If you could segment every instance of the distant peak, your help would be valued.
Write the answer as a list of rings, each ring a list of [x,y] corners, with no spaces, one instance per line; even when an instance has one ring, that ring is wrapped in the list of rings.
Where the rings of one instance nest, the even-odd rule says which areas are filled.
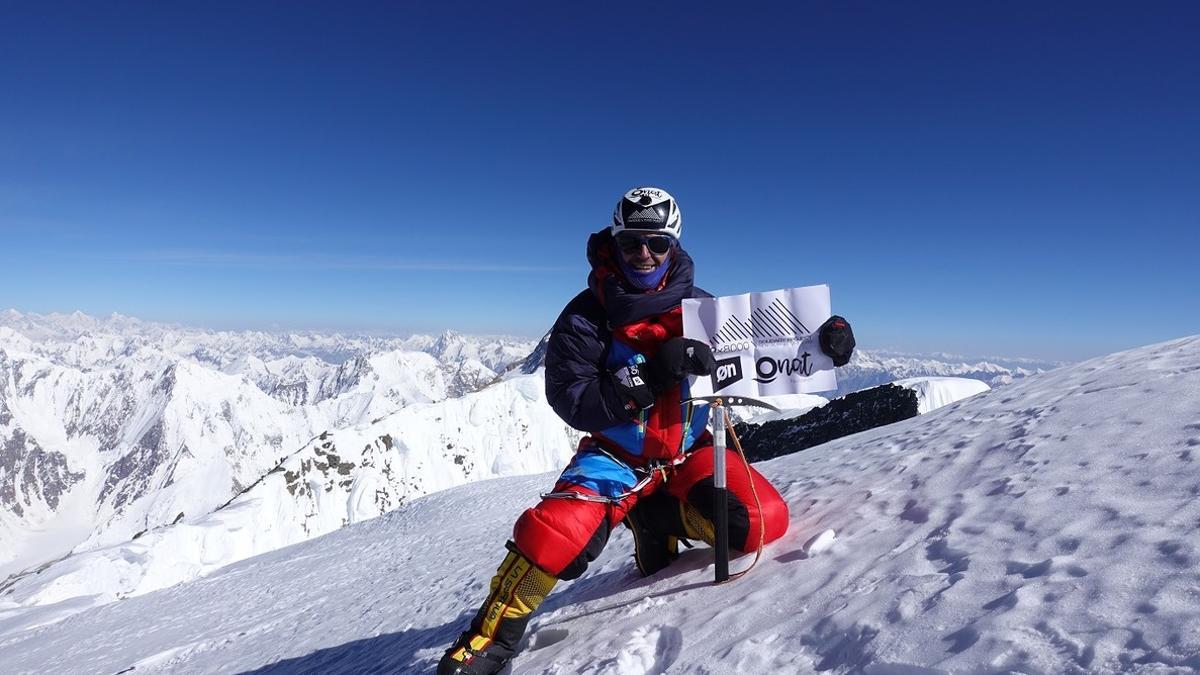
[[[446,329],[441,332],[436,341],[434,347],[436,350],[444,351],[452,345],[460,344],[466,342],[462,335],[450,329]]]

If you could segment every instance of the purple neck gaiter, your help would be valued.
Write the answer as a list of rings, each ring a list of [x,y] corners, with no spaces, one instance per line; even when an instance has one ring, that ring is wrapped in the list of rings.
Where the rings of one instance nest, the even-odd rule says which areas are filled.
[[[666,256],[661,264],[647,272],[638,272],[627,263],[622,255],[617,255],[618,266],[625,277],[632,285],[641,290],[649,290],[657,288],[670,267],[671,259],[673,252],[673,248]]]

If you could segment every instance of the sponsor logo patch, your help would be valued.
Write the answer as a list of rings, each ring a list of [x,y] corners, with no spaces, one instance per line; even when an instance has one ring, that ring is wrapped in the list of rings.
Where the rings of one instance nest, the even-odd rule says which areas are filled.
[[[638,223],[651,222],[658,223],[663,220],[663,216],[653,208],[649,207],[634,212],[625,219],[627,223]]]
[[[657,200],[663,197],[662,191],[651,188],[637,188],[629,192],[629,196],[635,200],[640,197],[647,196]]]
[[[711,376],[713,392],[717,392],[739,381],[743,378],[743,374],[740,357],[736,356],[728,358],[716,360],[716,367]]]
[[[787,359],[777,359],[765,356],[758,359],[756,363],[756,374],[755,381],[761,384],[771,383],[780,375],[790,378],[795,377],[806,377],[811,375],[813,370],[813,364],[810,360],[811,353],[805,352],[798,357]]]

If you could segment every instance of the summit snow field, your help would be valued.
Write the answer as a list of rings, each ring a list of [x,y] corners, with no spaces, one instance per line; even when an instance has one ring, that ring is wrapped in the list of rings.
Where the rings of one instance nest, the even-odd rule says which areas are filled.
[[[757,465],[790,504],[790,532],[769,547],[747,577],[713,587],[712,552],[701,544],[654,577],[641,579],[632,568],[632,539],[621,528],[581,579],[558,586],[534,618],[511,672],[544,674],[739,673],[1191,673],[1200,668],[1200,339],[1192,336],[1037,374],[902,422],[857,434]],[[200,579],[106,605],[0,637],[0,669],[7,673],[427,673],[482,600],[516,516],[552,484],[554,474],[482,480],[421,497],[374,519],[224,567]],[[734,571],[750,565],[753,555],[734,559]]]

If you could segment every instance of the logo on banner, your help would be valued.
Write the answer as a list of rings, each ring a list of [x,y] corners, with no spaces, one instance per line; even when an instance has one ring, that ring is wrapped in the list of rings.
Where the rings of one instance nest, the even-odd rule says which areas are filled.
[[[759,358],[756,363],[756,374],[755,381],[761,384],[766,384],[772,382],[780,375],[787,377],[807,377],[811,375],[813,370],[813,364],[809,359],[811,353],[805,352],[798,357],[787,359],[778,359],[767,356]]]
[[[725,320],[712,337],[710,343],[716,353],[750,350],[754,344],[776,344],[801,341],[811,333],[807,328],[781,300],[777,298],[765,309],[753,309],[750,319],[742,319],[734,314]]]
[[[714,334],[711,340],[711,345],[716,353],[735,351],[745,351],[752,347],[754,338],[752,326],[750,321],[743,320],[736,316],[731,315]]]
[[[837,390],[837,379],[830,360],[819,351],[817,328],[831,313],[828,285],[813,286],[747,293],[716,298],[689,298],[682,301],[684,336],[707,342],[713,354],[714,371],[692,381],[692,396],[779,396],[797,393]]]
[[[712,388],[714,393],[739,381],[743,378],[743,374],[740,357],[734,357],[722,359],[716,361],[716,367],[711,375],[712,383]]]
[[[752,313],[752,319],[755,338],[764,338],[768,341],[775,342],[801,339],[811,332],[788,308],[780,299],[776,298],[766,309],[755,309]]]

